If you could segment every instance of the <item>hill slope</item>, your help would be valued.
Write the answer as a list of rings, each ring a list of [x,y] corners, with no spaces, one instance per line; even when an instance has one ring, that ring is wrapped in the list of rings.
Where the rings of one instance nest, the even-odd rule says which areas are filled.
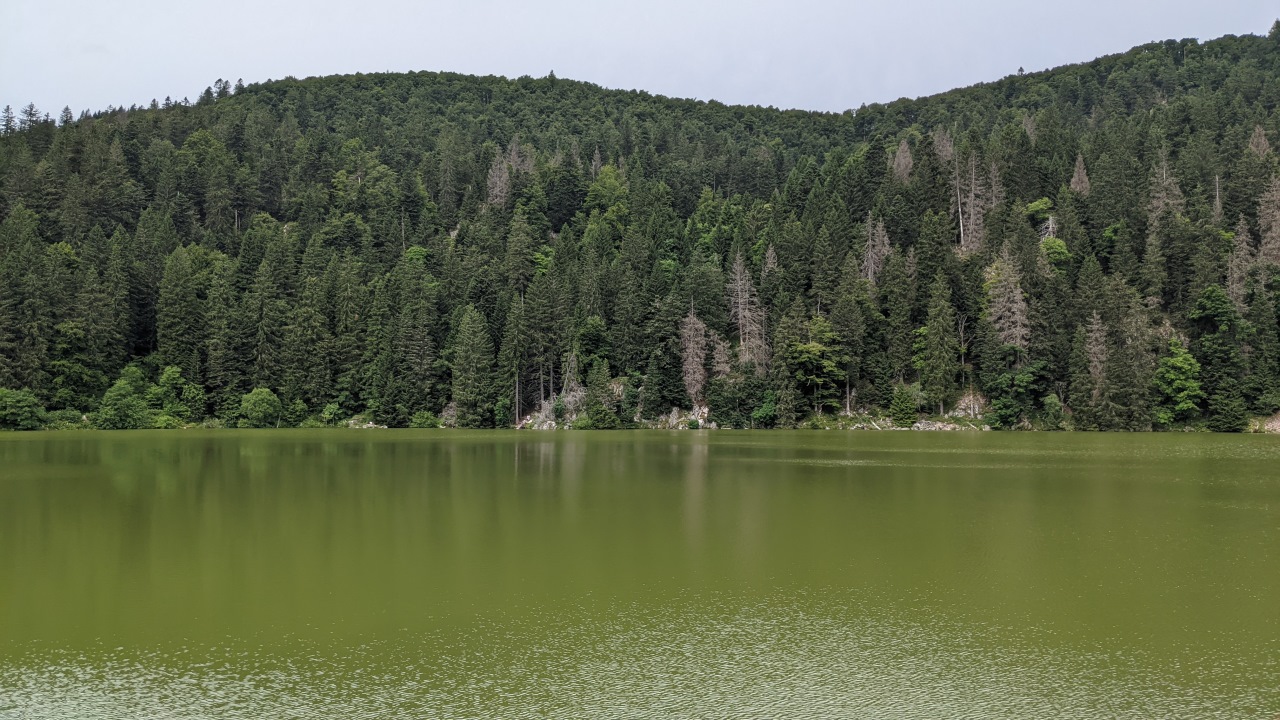
[[[512,80],[432,73],[345,76],[210,88],[194,105],[169,103],[50,121],[33,107],[5,115],[0,149],[0,377],[0,426],[36,425],[43,405],[65,424],[89,411],[99,426],[171,425],[213,417],[248,424],[331,422],[358,412],[394,426],[443,414],[464,426],[508,425],[532,412],[568,412],[580,425],[615,426],[697,405],[721,426],[789,426],[808,414],[885,407],[906,423],[920,410],[951,409],[964,393],[984,396],[993,425],[1128,429],[1202,424],[1227,431],[1280,408],[1280,342],[1275,309],[1280,283],[1280,190],[1271,143],[1280,140],[1280,22],[1270,35],[1158,43],[1087,63],[837,115],[676,100],[553,78]]]

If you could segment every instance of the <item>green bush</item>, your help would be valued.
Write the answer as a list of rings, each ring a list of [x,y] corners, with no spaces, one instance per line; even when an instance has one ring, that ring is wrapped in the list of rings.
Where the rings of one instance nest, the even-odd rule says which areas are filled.
[[[335,402],[330,402],[321,411],[319,415],[319,421],[325,425],[331,426],[339,424],[342,414],[341,408],[339,404]]]
[[[250,428],[263,428],[278,427],[281,419],[282,407],[279,398],[269,389],[260,387],[253,390],[242,397],[240,426]]]
[[[140,373],[134,368],[126,368],[119,379],[108,390],[92,419],[93,424],[97,429],[117,430],[146,428],[152,426],[151,413],[144,398],[145,386]]]
[[[27,390],[20,390],[0,389],[0,429],[13,430],[37,430],[44,426],[47,414],[45,408],[34,394]]]
[[[65,430],[90,427],[89,426],[85,416],[81,411],[73,409],[62,409],[64,410],[50,411],[47,415],[44,428],[52,430]]]
[[[153,429],[178,429],[183,427],[183,421],[171,415],[165,414],[159,414],[154,417],[152,424]]]
[[[443,424],[439,417],[429,411],[419,411],[412,416],[409,425],[410,428],[440,428]]]

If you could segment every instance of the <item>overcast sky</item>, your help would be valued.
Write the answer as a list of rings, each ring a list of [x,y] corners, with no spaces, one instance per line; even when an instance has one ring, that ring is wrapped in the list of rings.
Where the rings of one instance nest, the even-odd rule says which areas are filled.
[[[926,95],[1011,74],[1084,61],[1153,40],[1194,37],[1207,40],[1226,34],[1267,34],[1280,9],[1274,0],[1076,0],[1070,3],[1023,0],[849,0],[845,2],[737,0],[552,0],[545,2],[506,0],[313,0],[117,0],[0,0],[0,103],[18,107],[30,102],[55,115],[65,104],[78,111],[197,95],[217,78],[246,81],[358,72],[443,70],[474,74],[556,76],[666,95],[742,103],[838,111],[869,103]]]

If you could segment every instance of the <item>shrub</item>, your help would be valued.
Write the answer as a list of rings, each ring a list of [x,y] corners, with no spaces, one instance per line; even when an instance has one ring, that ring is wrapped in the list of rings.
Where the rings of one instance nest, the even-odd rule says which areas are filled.
[[[179,419],[171,415],[165,414],[160,414],[155,416],[152,423],[152,427],[156,429],[178,429],[183,426],[183,422]]]
[[[132,373],[125,372],[108,390],[92,419],[94,427],[101,429],[117,430],[146,428],[152,426],[151,413],[143,396],[145,389],[140,387],[141,383]]]
[[[409,423],[409,428],[440,428],[443,424],[439,417],[429,411],[419,411],[412,416]]]
[[[89,427],[84,415],[81,411],[73,409],[64,409],[62,410],[52,411],[47,414],[44,428],[54,430],[63,430]]]
[[[45,423],[47,414],[45,409],[36,396],[28,390],[20,390],[0,389],[0,429],[15,430],[39,430]]]
[[[260,387],[253,390],[242,397],[240,427],[263,428],[277,427],[281,419],[282,406],[279,398],[269,389]]]

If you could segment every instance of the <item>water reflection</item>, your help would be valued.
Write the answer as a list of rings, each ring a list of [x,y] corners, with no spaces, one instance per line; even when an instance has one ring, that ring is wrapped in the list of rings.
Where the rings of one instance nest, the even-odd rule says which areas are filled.
[[[892,433],[499,433],[263,432],[10,435],[0,438],[0,717],[669,717],[805,716],[810,717],[1248,717],[1280,708],[1280,491],[1273,438],[1065,436]]]

